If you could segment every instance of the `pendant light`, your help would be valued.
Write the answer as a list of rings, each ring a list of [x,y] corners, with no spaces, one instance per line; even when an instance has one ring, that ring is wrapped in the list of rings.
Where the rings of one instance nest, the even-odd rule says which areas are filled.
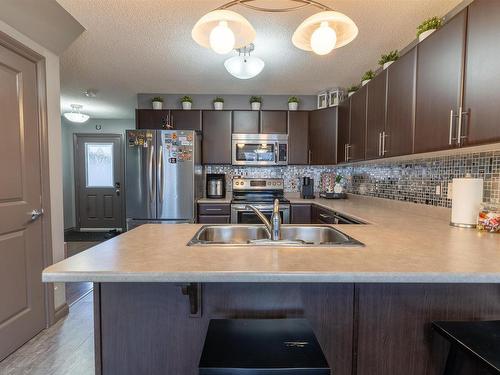
[[[63,116],[68,120],[75,123],[83,123],[87,121],[90,117],[89,115],[85,114],[84,114],[80,112],[83,107],[82,105],[75,104],[71,104],[72,111],[64,113]]]
[[[192,30],[192,38],[200,45],[206,48],[210,48],[220,54],[226,54],[237,48],[241,48],[251,43],[255,39],[256,33],[253,27],[244,17],[233,11],[223,9],[219,9],[208,13],[201,18],[195,25]]]
[[[293,44],[298,48],[307,51],[312,51],[319,55],[326,55],[336,48],[342,47],[356,38],[358,31],[356,24],[347,16],[328,7],[314,0],[289,0],[297,5],[286,8],[266,8],[258,5],[258,0],[234,0],[205,15],[194,25],[192,32],[193,39],[200,45],[206,48],[210,48],[220,54],[227,54],[233,49],[243,48],[254,41],[256,33],[252,26],[244,17],[233,11],[226,9],[238,5],[255,11],[270,12],[285,12],[298,10],[310,6],[321,9],[321,11],[309,17],[301,23],[294,33],[292,39]]]
[[[259,58],[254,56],[250,56],[250,54],[255,48],[253,44],[237,49],[238,55],[228,59],[223,63],[226,69],[230,74],[239,79],[249,79],[254,77],[261,73],[265,65],[264,61]]]
[[[319,55],[324,55],[330,53],[333,49],[342,47],[355,39],[358,33],[358,29],[355,23],[347,16],[339,12],[333,11],[322,11],[311,16],[302,22],[293,34],[292,41],[297,48],[308,51],[312,51]]]

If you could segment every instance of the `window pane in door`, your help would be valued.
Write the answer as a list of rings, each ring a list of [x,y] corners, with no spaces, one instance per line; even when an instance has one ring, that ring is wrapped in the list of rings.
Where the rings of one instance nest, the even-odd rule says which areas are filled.
[[[95,143],[85,143],[85,160],[86,182],[86,187],[113,187],[114,174],[113,173],[113,144]]]

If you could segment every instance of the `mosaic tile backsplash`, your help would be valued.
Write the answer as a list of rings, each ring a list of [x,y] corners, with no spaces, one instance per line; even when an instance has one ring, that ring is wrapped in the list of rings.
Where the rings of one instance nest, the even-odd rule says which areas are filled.
[[[297,166],[275,167],[244,167],[213,165],[205,167],[205,173],[226,173],[228,191],[231,190],[231,180],[234,176],[253,177],[272,177],[285,179],[285,192],[299,192],[301,177],[305,176],[314,178],[315,184],[315,190],[319,190],[321,174],[325,172],[343,174],[347,191],[350,193],[445,207],[451,207],[451,200],[447,198],[448,184],[454,178],[464,177],[469,173],[472,177],[484,179],[484,202],[500,203],[500,151],[485,152],[417,159],[405,161],[384,161],[344,166]]]

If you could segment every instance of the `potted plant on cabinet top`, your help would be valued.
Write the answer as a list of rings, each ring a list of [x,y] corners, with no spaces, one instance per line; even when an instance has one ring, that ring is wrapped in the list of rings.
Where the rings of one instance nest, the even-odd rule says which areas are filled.
[[[161,110],[163,106],[163,98],[161,97],[154,97],[152,100],[152,106],[154,110]]]
[[[395,61],[399,58],[399,54],[398,50],[393,50],[395,51],[392,51],[387,54],[382,55],[379,61],[379,65],[380,65],[385,69],[389,66]]]
[[[250,101],[252,111],[253,110],[259,110],[261,109],[262,97],[260,96],[251,96]]]
[[[362,77],[362,86],[366,85],[369,81],[375,77],[375,73],[372,70],[366,71]]]
[[[217,110],[223,110],[224,100],[222,97],[216,97],[213,101],[214,109]]]
[[[181,102],[183,110],[191,110],[192,106],[192,98],[189,96],[184,96],[181,98]]]
[[[443,24],[443,19],[435,16],[435,17],[430,18],[423,21],[417,28],[417,33],[418,41],[420,42],[422,41],[430,35],[436,30],[440,28]]]
[[[292,96],[288,98],[288,107],[290,111],[294,111],[298,110],[298,106],[300,101],[298,97],[294,96]]]
[[[359,88],[359,86],[356,86],[354,85],[352,86],[347,89],[348,93],[348,97],[352,96]]]

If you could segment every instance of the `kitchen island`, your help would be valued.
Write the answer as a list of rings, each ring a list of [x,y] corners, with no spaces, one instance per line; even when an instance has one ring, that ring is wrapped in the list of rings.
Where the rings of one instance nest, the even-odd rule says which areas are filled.
[[[449,227],[449,210],[374,198],[353,197],[344,201],[290,199],[295,203],[314,203],[368,223],[364,225],[338,225],[338,229],[363,243],[364,247],[345,247],[319,248],[246,246],[242,247],[186,246],[201,225],[144,225],[46,269],[42,280],[49,282],[91,281],[95,283],[96,371],[103,374],[195,374],[208,322],[212,318],[307,318],[313,326],[334,374],[441,374],[448,349],[444,341],[431,332],[431,320],[500,319],[500,239],[498,235]],[[475,370],[466,366],[463,373],[474,374]]]

